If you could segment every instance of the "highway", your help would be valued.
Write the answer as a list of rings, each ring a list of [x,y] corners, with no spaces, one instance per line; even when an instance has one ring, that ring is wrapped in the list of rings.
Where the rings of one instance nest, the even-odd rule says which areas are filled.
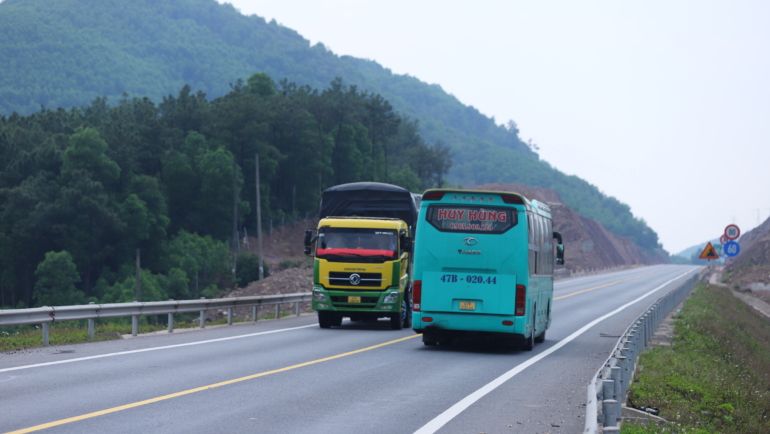
[[[344,321],[341,328],[319,329],[315,314],[189,332],[66,346],[52,347],[0,354],[0,432],[66,433],[115,432],[193,433],[202,432],[331,433],[582,433],[584,424],[586,385],[628,325],[654,301],[701,268],[689,266],[660,265],[556,281],[552,325],[543,344],[537,344],[533,352],[504,349],[489,341],[459,340],[451,347],[427,347],[412,330],[390,331],[389,322],[359,323]]]

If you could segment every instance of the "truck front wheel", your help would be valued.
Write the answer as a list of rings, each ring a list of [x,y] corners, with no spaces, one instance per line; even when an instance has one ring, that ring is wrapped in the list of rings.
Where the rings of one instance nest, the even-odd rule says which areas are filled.
[[[390,318],[391,328],[394,330],[401,330],[403,326],[402,312],[398,312],[390,314]]]
[[[337,326],[341,325],[341,319],[334,312],[328,311],[318,311],[318,320],[320,328],[329,328],[333,325]]]

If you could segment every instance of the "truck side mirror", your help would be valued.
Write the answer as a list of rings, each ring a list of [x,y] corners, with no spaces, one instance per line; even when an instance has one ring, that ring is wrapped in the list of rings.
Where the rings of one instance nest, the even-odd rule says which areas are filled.
[[[307,256],[311,256],[311,251],[312,239],[313,231],[309,229],[305,231],[304,238],[304,254]]]
[[[559,232],[553,231],[553,238],[558,241],[557,247],[556,258],[556,264],[564,265],[564,246],[562,236]]]
[[[400,237],[401,250],[405,253],[412,253],[413,249],[413,239],[409,237],[402,233]]]

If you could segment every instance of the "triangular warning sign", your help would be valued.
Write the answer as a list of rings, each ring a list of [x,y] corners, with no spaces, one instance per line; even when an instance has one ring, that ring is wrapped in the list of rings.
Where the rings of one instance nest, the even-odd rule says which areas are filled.
[[[710,260],[715,259],[719,259],[719,257],[715,249],[711,243],[710,241],[699,256],[700,259],[706,259]]]

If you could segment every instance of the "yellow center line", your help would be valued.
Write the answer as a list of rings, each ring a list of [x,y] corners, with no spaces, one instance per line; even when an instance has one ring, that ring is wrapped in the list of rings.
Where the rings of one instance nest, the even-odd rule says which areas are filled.
[[[421,336],[417,334],[418,335],[410,336],[361,349],[320,359],[270,371],[260,373],[201,387],[196,388],[138,402],[86,414],[43,424],[19,430],[6,433],[7,434],[15,434],[28,433],[70,423],[103,415],[117,412],[141,406],[174,398],[198,392],[232,384],[273,374],[287,371],[360,353]]]
[[[619,283],[626,281],[635,279],[646,276],[654,273],[652,272],[620,280],[603,285],[583,290],[562,296],[554,298],[554,300],[557,300],[569,297],[575,295],[598,289],[613,285]]]

